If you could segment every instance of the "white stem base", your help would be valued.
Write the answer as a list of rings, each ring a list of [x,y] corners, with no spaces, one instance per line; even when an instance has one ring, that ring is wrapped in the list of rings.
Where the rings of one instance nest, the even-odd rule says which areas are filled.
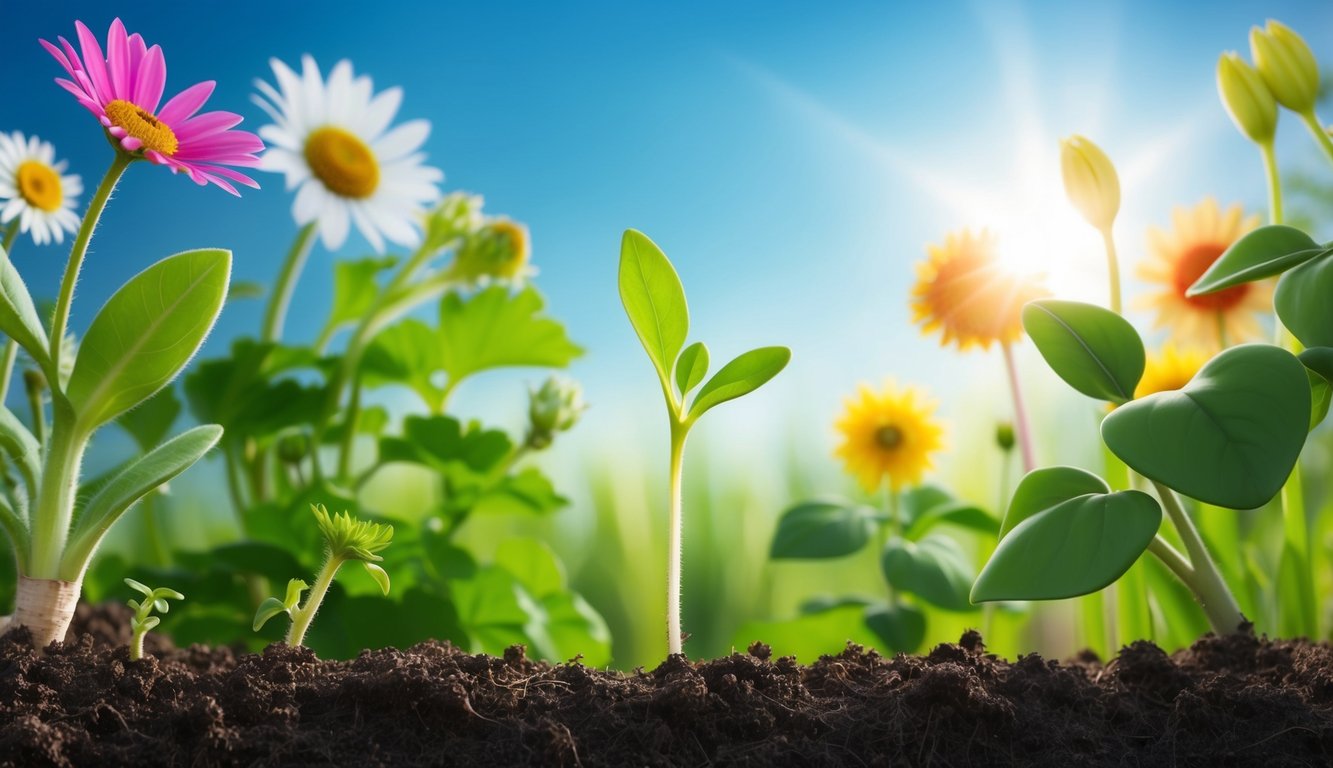
[[[64,641],[81,591],[81,583],[46,579],[34,579],[21,576],[17,586],[15,610],[9,628],[27,627],[31,634],[33,647],[42,650],[55,641]]]

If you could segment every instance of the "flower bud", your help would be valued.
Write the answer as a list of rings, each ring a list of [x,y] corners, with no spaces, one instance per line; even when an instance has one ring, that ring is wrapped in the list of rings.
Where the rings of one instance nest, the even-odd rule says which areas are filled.
[[[552,376],[547,379],[539,389],[530,391],[528,447],[537,450],[547,448],[553,441],[556,433],[569,430],[575,425],[586,407],[582,399],[581,389],[577,382]]]
[[[455,192],[445,196],[427,216],[425,223],[424,247],[431,251],[437,251],[445,247],[453,240],[470,235],[481,227],[483,200],[481,196],[468,194],[461,192]]]
[[[279,460],[286,464],[296,465],[300,463],[307,457],[310,447],[310,437],[303,433],[290,433],[280,437],[277,442],[276,449]]]
[[[1272,93],[1258,72],[1233,51],[1220,56],[1217,69],[1217,85],[1223,105],[1238,129],[1251,140],[1259,144],[1268,144],[1273,140],[1277,122],[1277,105]]]
[[[1013,449],[1015,445],[1015,436],[1014,427],[1011,422],[1000,422],[996,427],[995,437],[996,443],[1001,450],[1007,453]]]
[[[1258,72],[1277,102],[1299,114],[1313,112],[1319,89],[1318,63],[1306,42],[1294,31],[1271,18],[1264,29],[1253,27],[1250,34],[1251,54]]]
[[[487,279],[520,280],[526,275],[530,253],[530,243],[527,227],[508,219],[499,218],[488,222],[465,239],[456,252],[452,273],[457,278],[465,282],[474,283]]]
[[[1120,190],[1118,177],[1115,167],[1105,153],[1094,143],[1082,136],[1075,135],[1061,142],[1061,169],[1067,197],[1091,225],[1102,232],[1110,229],[1118,213],[1120,202]]]

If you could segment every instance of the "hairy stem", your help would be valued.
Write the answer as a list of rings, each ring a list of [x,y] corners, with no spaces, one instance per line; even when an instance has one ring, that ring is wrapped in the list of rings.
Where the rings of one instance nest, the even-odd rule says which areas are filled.
[[[668,649],[670,654],[682,653],[681,606],[682,530],[682,500],[681,496],[682,482],[683,456],[688,427],[680,423],[673,414],[671,433],[670,466],[670,495],[667,598]]]
[[[316,222],[311,222],[303,227],[298,233],[284,261],[266,308],[261,333],[261,340],[265,342],[275,342],[281,339],[286,316],[294,290],[312,248],[316,231]]]
[[[32,516],[32,552],[30,577],[52,579],[58,577],[71,522],[83,455],[87,445],[87,436],[80,431],[72,408],[62,396],[54,400],[54,415],[53,424],[46,450],[43,471]]]
[[[1015,414],[1015,429],[1017,440],[1019,444],[1025,473],[1031,472],[1036,466],[1030,426],[1022,395],[1011,345],[1007,342],[1002,342],[1001,347],[1008,376]]]
[[[131,660],[137,661],[142,659],[144,655],[144,639],[146,631],[137,630],[133,632],[132,639],[129,650]]]
[[[286,639],[287,644],[293,646],[302,645],[307,631],[325,596],[337,572],[344,561],[330,555],[323,566],[307,596],[306,602],[292,612],[292,623]]]

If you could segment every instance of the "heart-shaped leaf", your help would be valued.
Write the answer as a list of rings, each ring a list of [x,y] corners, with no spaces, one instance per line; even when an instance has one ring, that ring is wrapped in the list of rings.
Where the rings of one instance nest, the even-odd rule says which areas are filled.
[[[1106,445],[1131,468],[1151,479],[1206,503],[1237,509],[1257,508],[1271,499],[1286,481],[1305,443],[1311,412],[1311,392],[1305,369],[1293,355],[1272,345],[1248,344],[1226,350],[1207,363],[1182,390],[1156,393],[1121,406],[1104,419],[1101,430]]]
[[[709,353],[703,342],[695,342],[684,349],[676,363],[675,375],[678,388],[682,397],[701,383],[706,375],[709,365]]]
[[[796,505],[783,513],[774,536],[769,556],[774,559],[806,559],[842,557],[858,551],[868,543],[875,526],[875,510],[847,502],[831,501],[812,501]]]
[[[618,280],[621,299],[630,321],[648,354],[664,386],[669,387],[669,375],[688,333],[688,310],[684,290],[676,271],[660,248],[643,233],[631,229],[625,232],[622,241]]]
[[[1132,326],[1118,314],[1094,305],[1058,300],[1038,300],[1025,305],[1022,316],[1024,327],[1042,355],[1054,372],[1074,389],[1087,396],[1121,404],[1131,399],[1144,370],[1145,354],[1142,340]]]
[[[1162,513],[1156,500],[1138,490],[1109,494],[1086,494],[1061,502],[1026,519],[1015,527],[999,544],[972,587],[971,600],[975,603],[1004,600],[1045,600],[1069,598],[1097,591],[1112,583],[1127,571],[1144,551],[1159,529]]]
[[[1286,225],[1271,225],[1260,227],[1244,235],[1231,245],[1188,290],[1186,295],[1191,297],[1214,292],[1277,275],[1321,254],[1324,250],[1303,231]]]
[[[1307,262],[1285,273],[1279,280],[1274,296],[1274,305],[1278,315],[1285,327],[1306,347],[1333,347],[1333,313],[1330,309],[1330,299],[1333,295],[1333,253],[1325,253],[1319,257]]]
[[[787,347],[763,347],[743,353],[719,370],[699,391],[689,411],[689,419],[696,419],[713,407],[724,402],[741,397],[757,389],[777,375],[789,362],[791,354]]]
[[[896,536],[887,542],[881,556],[881,568],[887,583],[894,589],[913,594],[933,605],[950,611],[966,611],[972,609],[968,597],[972,576],[968,559],[957,542],[951,537],[931,535],[917,543]]]
[[[1021,480],[1013,495],[1000,528],[999,539],[1003,538],[1018,525],[1027,519],[1072,498],[1089,494],[1108,494],[1111,489],[1100,477],[1081,469],[1063,466],[1036,469],[1030,472]]]
[[[998,526],[998,522],[991,514],[977,506],[957,501],[950,501],[935,506],[913,517],[911,521],[904,529],[904,537],[910,540],[918,540],[934,527],[944,524],[953,525],[989,535],[994,533]]]
[[[926,627],[926,618],[924,612],[918,607],[904,603],[873,606],[866,608],[864,619],[866,625],[885,645],[890,651],[902,653],[911,653],[919,649],[925,637]]]

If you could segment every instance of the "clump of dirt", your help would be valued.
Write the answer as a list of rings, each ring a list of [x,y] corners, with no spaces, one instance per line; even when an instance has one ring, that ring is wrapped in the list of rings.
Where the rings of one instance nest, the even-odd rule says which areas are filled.
[[[654,670],[629,675],[529,661],[519,647],[496,659],[430,641],[407,650],[366,651],[350,662],[319,661],[310,650],[277,644],[258,655],[198,646],[177,650],[161,639],[150,645],[154,656],[136,663],[128,660],[125,612],[109,607],[80,610],[77,639],[37,655],[20,636],[0,639],[0,763],[17,766],[298,765],[411,766],[940,765],[1124,766],[1129,765],[1333,765],[1333,649],[1324,644],[1243,637],[1209,638],[1171,656],[1146,641],[1133,644],[1106,666],[1086,657],[1063,665],[1031,654],[1011,663],[988,654],[974,631],[923,656],[887,658],[855,646],[805,667],[757,643],[746,653],[700,663],[673,656]]]

